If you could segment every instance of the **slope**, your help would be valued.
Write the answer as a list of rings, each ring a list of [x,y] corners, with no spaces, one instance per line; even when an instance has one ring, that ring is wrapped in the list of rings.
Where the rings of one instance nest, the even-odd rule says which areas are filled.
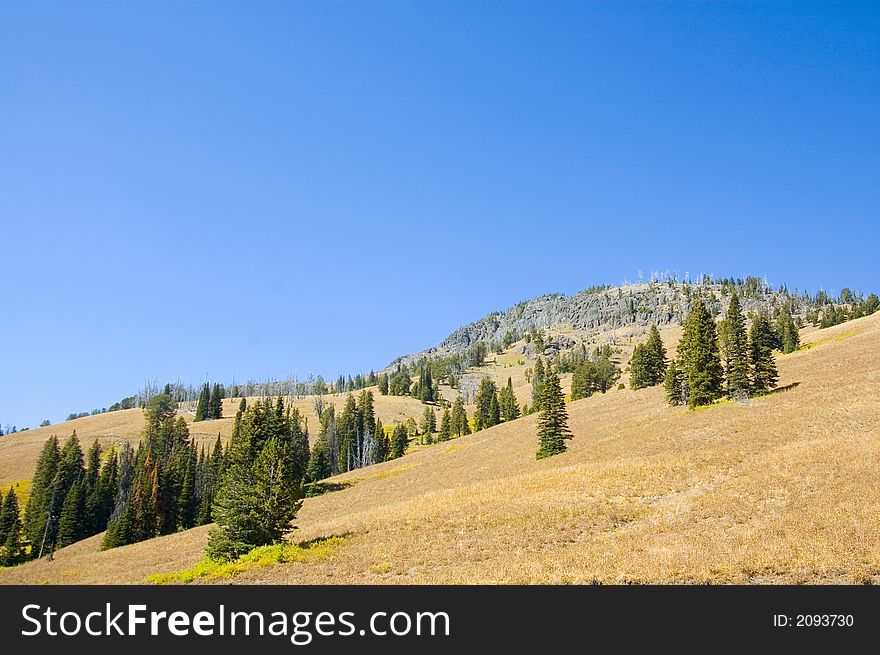
[[[880,433],[880,406],[875,395],[880,377],[880,314],[805,335],[804,349],[778,358],[781,390],[743,405],[724,403],[694,412],[664,405],[662,389],[614,392],[569,404],[574,438],[567,453],[536,462],[534,416],[449,442],[423,448],[403,458],[341,476],[336,481],[352,483],[348,488],[306,500],[297,522],[296,541],[344,535],[345,539],[330,557],[249,569],[233,579],[240,583],[388,583],[787,582],[880,582]],[[100,554],[96,537],[57,552],[54,562],[38,561],[0,572],[0,582],[142,582],[148,574],[190,567],[200,560],[208,528],[201,528]]]

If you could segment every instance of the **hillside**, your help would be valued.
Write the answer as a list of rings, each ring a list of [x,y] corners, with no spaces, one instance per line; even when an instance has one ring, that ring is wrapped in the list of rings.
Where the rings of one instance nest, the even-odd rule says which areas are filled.
[[[568,583],[607,582],[821,583],[880,582],[880,405],[876,397],[880,374],[880,313],[827,329],[803,331],[803,349],[778,358],[780,390],[745,404],[723,403],[693,412],[665,405],[661,388],[615,391],[568,404],[574,438],[566,454],[535,461],[535,417],[527,417],[452,441],[421,448],[401,458],[334,478],[344,489],[306,500],[296,522],[295,541],[342,537],[327,556],[247,569],[232,580],[239,583]],[[100,535],[58,551],[53,562],[40,560],[0,572],[0,583],[140,583],[150,574],[177,571],[199,562],[209,528],[205,527],[99,553]]]
[[[29,480],[33,473],[39,453],[46,439],[55,434],[63,442],[75,429],[82,444],[89,445],[96,437],[105,448],[126,441],[134,443],[139,442],[144,425],[143,411],[139,409],[130,409],[89,416],[41,428],[37,428],[0,437],[0,488],[18,482]],[[191,435],[198,444],[213,443],[219,433],[225,440],[231,435],[234,416],[240,401],[227,399],[223,403],[223,419],[193,422],[193,414],[183,411],[179,412],[188,422]],[[381,396],[374,390],[376,398],[376,414],[386,425],[411,417],[419,417],[425,409],[419,401],[409,397]],[[307,419],[312,432],[316,432],[318,421],[314,407],[314,397],[307,396],[296,400],[295,405]],[[336,404],[337,411],[341,410],[346,398],[345,394],[324,396],[324,402]]]

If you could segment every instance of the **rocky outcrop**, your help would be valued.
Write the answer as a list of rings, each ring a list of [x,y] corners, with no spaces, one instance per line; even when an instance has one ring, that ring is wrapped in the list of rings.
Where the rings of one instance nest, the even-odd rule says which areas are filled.
[[[645,329],[652,324],[662,325],[682,323],[696,298],[701,298],[715,315],[723,314],[729,301],[730,289],[718,284],[682,284],[654,283],[589,290],[570,296],[558,294],[542,296],[516,305],[502,312],[495,312],[454,332],[436,347],[400,358],[394,362],[412,363],[423,357],[449,356],[462,353],[480,340],[489,344],[500,339],[508,331],[524,334],[536,328],[567,327],[590,337],[628,326]],[[798,314],[806,314],[806,299],[786,292],[765,289],[741,298],[744,312],[767,311],[784,301],[793,301]],[[557,337],[557,350],[564,350],[575,344],[560,343]]]

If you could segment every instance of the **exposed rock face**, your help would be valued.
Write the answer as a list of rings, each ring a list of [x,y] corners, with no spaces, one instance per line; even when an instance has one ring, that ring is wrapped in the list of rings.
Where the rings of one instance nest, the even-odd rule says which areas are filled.
[[[570,296],[558,294],[543,296],[518,304],[500,313],[496,312],[457,330],[436,347],[400,358],[394,362],[412,363],[423,357],[449,356],[462,353],[475,343],[482,341],[488,344],[501,338],[508,330],[522,334],[536,328],[568,327],[588,337],[628,326],[645,329],[653,323],[658,325],[681,324],[695,300],[701,298],[714,315],[724,315],[730,298],[730,290],[718,284],[681,284],[655,283],[608,288],[597,291],[586,291]],[[787,292],[764,289],[750,296],[740,298],[744,313],[770,310],[784,301],[793,301],[798,314],[806,314],[806,301],[801,297]],[[552,339],[562,351],[575,343],[563,343],[559,336]],[[531,354],[533,350],[528,343],[523,354]]]

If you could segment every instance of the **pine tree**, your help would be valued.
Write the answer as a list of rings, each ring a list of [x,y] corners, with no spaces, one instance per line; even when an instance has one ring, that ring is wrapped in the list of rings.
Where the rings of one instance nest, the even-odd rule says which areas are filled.
[[[460,396],[454,401],[451,413],[452,432],[458,437],[470,434],[470,427],[465,407],[462,399]]]
[[[723,327],[719,327],[720,341],[720,350],[725,359],[724,374],[726,381],[726,390],[729,396],[733,396],[739,393],[748,392],[750,387],[748,340],[745,322],[741,309],[738,294],[734,290],[729,304],[727,316],[722,323]]]
[[[558,376],[551,371],[546,377],[543,383],[541,403],[541,414],[539,418],[537,432],[539,444],[536,456],[539,459],[558,454],[566,450],[565,440],[572,438],[572,434],[568,426],[568,417],[563,394]]]
[[[391,447],[389,439],[380,420],[376,418],[376,423],[374,433],[374,439],[372,461],[376,463],[382,462],[388,459]]]
[[[719,397],[722,391],[723,373],[720,360],[715,322],[702,300],[697,299],[685,322],[683,335],[678,347],[679,363],[684,372],[688,390],[688,405],[694,407],[711,403]]]
[[[22,540],[22,524],[17,497],[11,487],[3,500],[0,512],[0,566],[13,566],[25,561],[25,545]]]
[[[390,459],[395,459],[404,455],[409,441],[409,435],[406,427],[402,423],[397,423],[394,428],[394,431],[391,440],[391,446]]]
[[[116,505],[119,485],[118,472],[118,461],[115,453],[111,453],[101,470],[95,487],[87,501],[87,514],[92,523],[89,535],[97,534],[105,530],[111,515]]]
[[[629,366],[629,381],[631,389],[636,390],[651,386],[649,368],[650,367],[648,350],[645,344],[637,344],[634,349]],[[572,399],[576,399],[575,388],[573,381]]]
[[[133,543],[139,539],[136,524],[136,511],[134,503],[126,503],[118,517],[117,517],[109,523],[101,545],[101,550],[105,550]]]
[[[176,521],[177,527],[184,530],[194,527],[197,523],[199,508],[197,482],[197,458],[195,444],[191,441],[188,448],[180,449],[180,463],[182,470],[182,478],[179,488],[179,494],[176,500],[177,504]]]
[[[31,493],[26,506],[24,522],[24,528],[26,539],[32,546],[31,554],[35,557],[39,555],[49,521],[50,506],[55,504],[55,490],[54,483],[60,458],[60,452],[57,438],[53,435],[45,442],[38,459],[31,489]]]
[[[541,410],[541,399],[543,395],[542,387],[545,377],[545,368],[541,357],[538,355],[532,374],[532,402],[531,411],[534,412]]]
[[[238,434],[233,437],[227,456],[226,466],[213,510],[218,527],[210,533],[207,552],[212,559],[231,561],[258,546],[278,543],[291,528],[291,523],[301,504],[301,481],[295,477],[291,463],[293,458],[293,431],[289,417],[283,412],[283,403],[277,402],[275,408],[269,400],[247,409],[241,419]]]
[[[791,314],[787,308],[784,308],[777,316],[775,323],[775,331],[778,337],[778,347],[783,353],[787,354],[793,352],[799,348],[800,344],[799,330]]]
[[[425,437],[425,443],[432,443],[432,434],[437,431],[436,415],[431,407],[426,407],[422,419],[422,432]]]
[[[85,495],[82,480],[76,480],[66,495],[61,509],[58,527],[57,543],[58,547],[64,547],[82,539],[86,531],[86,512]]]
[[[208,420],[209,414],[210,391],[208,383],[205,383],[201,391],[197,402],[194,420],[195,422]]]
[[[752,388],[755,393],[761,393],[776,387],[778,376],[777,370],[773,354],[773,347],[776,337],[768,319],[764,314],[758,314],[753,319],[749,335],[752,372]]]
[[[495,384],[488,376],[484,376],[481,381],[475,399],[475,430],[478,431],[492,427],[500,422],[500,410],[497,391]]]
[[[0,504],[0,544],[4,544],[9,533],[14,527],[15,521],[20,520],[18,500],[16,494],[11,486]]]
[[[445,408],[441,418],[438,437],[438,441],[446,441],[452,438],[452,421],[450,412],[448,408]]]
[[[498,396],[501,420],[506,421],[511,421],[520,417],[520,410],[512,384],[511,378],[509,377],[506,386],[501,389]]]
[[[224,393],[223,389],[219,383],[215,383],[211,391],[208,404],[208,415],[209,419],[216,420],[222,418],[222,401]]]
[[[97,504],[100,500],[98,494],[98,483],[101,466],[101,446],[96,438],[87,452],[85,460],[85,471],[83,481],[83,492],[86,505],[86,512],[83,529],[83,536],[90,536],[100,531],[97,527],[99,521],[98,517],[99,511]]]
[[[664,384],[667,402],[672,405],[682,405],[687,404],[687,390],[683,372],[679,367],[677,362],[674,360],[670,362],[666,372]]]
[[[663,382],[667,367],[666,350],[656,324],[652,324],[649,332],[649,336],[645,345],[648,358],[648,374],[647,378],[648,386],[654,386]]]
[[[339,442],[339,449],[338,460],[339,470],[344,471],[351,470],[351,457],[353,453],[357,452],[358,440],[358,414],[356,402],[353,395],[349,394],[345,404],[337,422],[337,434]]]
[[[327,444],[325,438],[319,438],[312,450],[306,471],[305,480],[311,482],[315,482],[330,477],[332,473],[330,465],[330,460],[327,451]]]

